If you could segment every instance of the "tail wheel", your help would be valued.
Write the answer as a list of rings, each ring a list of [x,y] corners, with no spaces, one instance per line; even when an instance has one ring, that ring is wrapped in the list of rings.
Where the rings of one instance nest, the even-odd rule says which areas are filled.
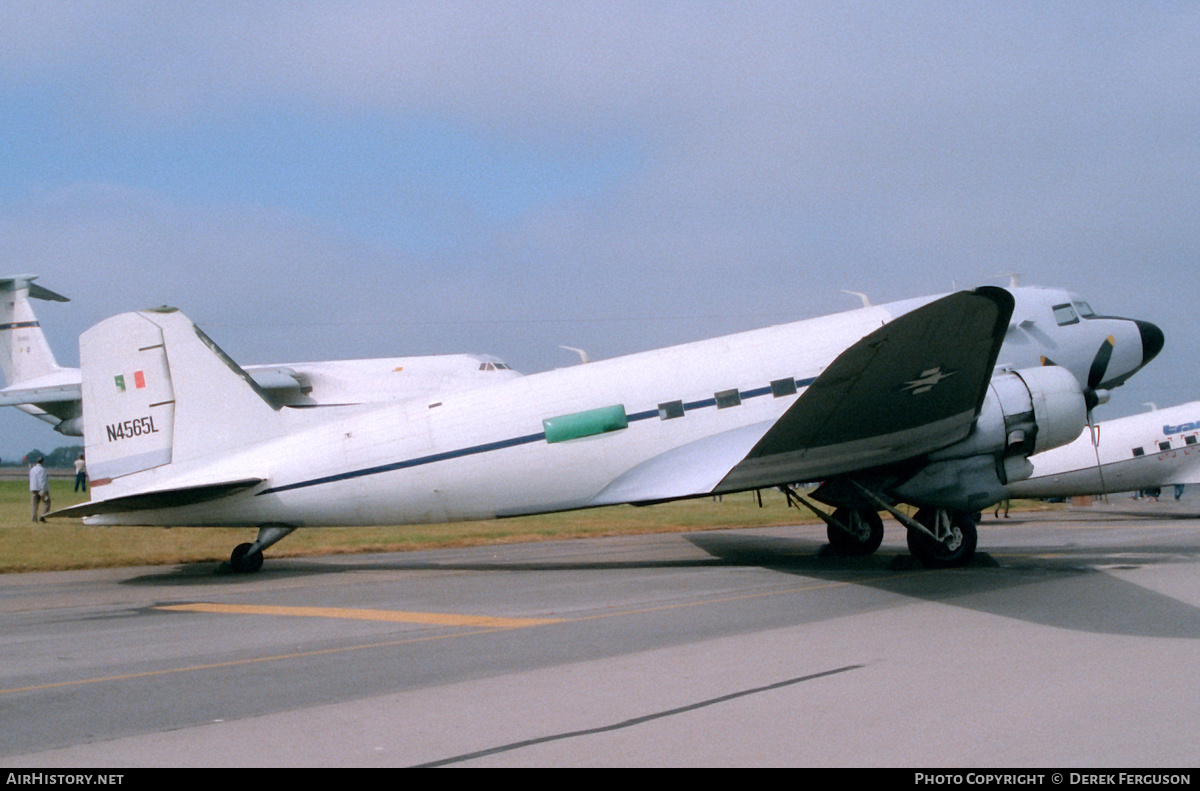
[[[957,567],[967,565],[973,558],[977,543],[976,523],[967,512],[939,508],[922,508],[915,514],[914,519],[936,536],[937,540],[916,529],[909,529],[907,537],[908,547],[913,556],[928,567],[937,568]]]
[[[261,551],[251,552],[252,543],[243,543],[234,548],[230,558],[230,566],[236,573],[252,573],[258,571],[263,563],[263,555]]]
[[[882,520],[877,512],[863,509],[838,508],[833,515],[834,520],[848,529],[843,529],[831,524],[827,525],[827,535],[830,544],[837,554],[847,556],[866,556],[875,552],[881,544],[884,532]]]

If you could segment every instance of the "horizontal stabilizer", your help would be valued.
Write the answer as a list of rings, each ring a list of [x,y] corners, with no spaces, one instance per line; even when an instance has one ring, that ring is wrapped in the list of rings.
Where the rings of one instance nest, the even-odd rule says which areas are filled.
[[[34,275],[13,275],[15,276],[0,277],[0,291],[10,291],[22,288],[27,288],[29,297],[48,301],[69,302],[69,298],[45,288],[32,282],[38,276]]]
[[[250,377],[262,390],[270,392],[281,390],[298,389],[303,387],[299,374],[295,370],[285,367],[269,367],[260,366],[244,370]]]
[[[265,480],[258,478],[248,478],[233,481],[149,491],[103,500],[84,503],[49,513],[48,517],[71,517],[75,518],[114,513],[171,508],[216,500],[251,488]]]
[[[48,301],[65,302],[70,302],[69,298],[52,291],[34,283],[29,283],[29,296],[35,298]]]

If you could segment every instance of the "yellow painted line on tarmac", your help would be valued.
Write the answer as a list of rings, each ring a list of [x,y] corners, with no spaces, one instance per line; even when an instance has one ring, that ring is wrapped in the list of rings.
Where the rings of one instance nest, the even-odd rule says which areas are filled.
[[[630,616],[665,610],[707,606],[716,603],[775,596],[790,595],[828,588],[867,582],[874,578],[862,578],[851,581],[824,582],[775,590],[654,606],[620,609],[594,615],[560,619],[525,619],[478,616],[460,616],[430,613],[407,613],[400,611],[359,610],[339,608],[282,607],[249,605],[223,605],[199,603],[186,605],[168,605],[157,609],[202,612],[220,612],[233,613],[255,611],[267,614],[306,615],[320,617],[347,617],[343,613],[352,613],[360,619],[371,613],[386,613],[392,621],[404,615],[424,618],[418,623],[428,623],[475,626],[474,630],[461,632],[415,635],[387,641],[271,655],[107,676],[76,679],[21,687],[0,688],[0,696],[84,686],[261,664],[274,664],[286,660],[348,653],[420,643],[467,638],[497,631],[502,629]]]
[[[232,614],[327,618],[430,625],[492,628],[502,629],[521,628],[560,623],[562,619],[515,618],[465,615],[460,614],[366,609],[263,605],[222,604],[212,603],[193,603],[177,605],[166,605],[155,608],[159,610]]]

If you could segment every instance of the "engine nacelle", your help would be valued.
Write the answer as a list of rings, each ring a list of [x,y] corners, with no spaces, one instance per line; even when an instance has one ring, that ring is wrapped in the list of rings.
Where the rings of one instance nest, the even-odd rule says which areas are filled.
[[[1032,454],[1067,444],[1077,438],[1087,425],[1087,406],[1084,393],[1071,373],[1055,365],[996,374],[988,390],[983,407],[970,436],[956,444],[931,454],[927,465],[911,478],[892,491],[898,499],[916,504],[977,511],[1004,498],[1006,483],[1029,477],[1033,469],[1027,458]]]
[[[83,417],[75,417],[63,420],[53,427],[55,431],[66,436],[83,437]]]

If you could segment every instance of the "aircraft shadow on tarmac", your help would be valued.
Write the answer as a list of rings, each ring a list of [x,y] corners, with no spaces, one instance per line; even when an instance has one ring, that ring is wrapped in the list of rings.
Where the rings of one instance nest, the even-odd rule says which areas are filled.
[[[432,559],[425,553],[396,553],[338,558],[279,558],[252,579],[220,571],[228,565],[190,564],[161,569],[127,580],[125,584],[163,587],[245,585],[277,578],[370,571],[599,571],[639,568],[700,568],[718,566],[757,567],[792,575],[864,586],[908,597],[1069,630],[1127,636],[1200,638],[1200,608],[1148,589],[1107,572],[1190,560],[1177,545],[1137,545],[1135,560],[1113,561],[1129,557],[1129,546],[1120,556],[1085,547],[1006,547],[978,553],[969,568],[927,570],[904,550],[886,546],[870,557],[840,557],[825,542],[802,536],[794,537],[716,530],[683,535],[690,544],[707,554],[703,557],[594,560],[505,557],[474,559],[454,551],[438,551]]]
[[[1091,548],[998,548],[995,554],[980,551],[966,569],[928,570],[906,552],[884,549],[866,558],[837,556],[827,544],[814,553],[811,541],[794,541],[784,538],[713,532],[687,536],[694,545],[729,562],[825,580],[848,582],[919,599],[1068,630],[1127,636],[1200,638],[1200,608],[1119,578],[1097,566],[1128,569],[1181,561],[1180,546],[1139,545],[1135,562],[1112,563],[1113,557]]]
[[[169,586],[220,584],[252,585],[259,580],[370,571],[555,571],[608,570],[646,568],[694,568],[733,565],[728,561],[715,557],[669,559],[650,559],[642,561],[593,561],[515,560],[468,561],[411,559],[410,553],[397,552],[346,556],[328,555],[319,560],[285,557],[272,559],[271,564],[250,577],[232,572],[227,562],[216,564],[199,562],[159,568],[123,581],[124,585]],[[339,562],[338,558],[354,557],[355,561]]]

